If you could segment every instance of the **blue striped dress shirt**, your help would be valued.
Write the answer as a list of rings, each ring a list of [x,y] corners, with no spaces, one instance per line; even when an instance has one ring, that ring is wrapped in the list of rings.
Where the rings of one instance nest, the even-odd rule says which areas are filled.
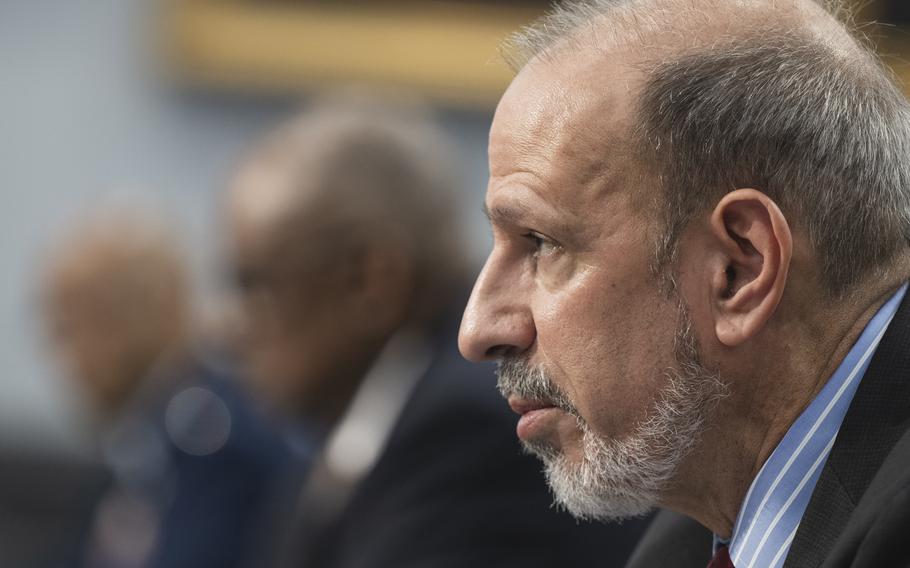
[[[738,514],[730,540],[724,542],[715,536],[715,550],[720,543],[729,546],[730,556],[735,568],[778,568],[782,566],[826,460],[858,386],[882,337],[887,329],[907,289],[906,283],[876,313],[826,385],[790,428],[752,482]]]

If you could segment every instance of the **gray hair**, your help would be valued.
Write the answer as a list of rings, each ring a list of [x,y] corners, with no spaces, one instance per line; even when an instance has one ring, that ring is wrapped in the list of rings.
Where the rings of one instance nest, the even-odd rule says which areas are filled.
[[[432,320],[467,283],[470,271],[454,200],[459,188],[457,151],[429,111],[417,102],[389,97],[373,98],[353,92],[339,92],[319,101],[265,139],[254,157],[272,152],[285,153],[302,199],[288,203],[287,220],[292,232],[301,230],[301,217],[309,218],[305,225],[330,238],[336,251],[379,241],[402,249],[412,265],[415,286],[413,316],[417,321]],[[310,201],[303,197],[308,186],[316,197]]]
[[[795,226],[805,231],[817,256],[821,282],[829,294],[837,298],[851,292],[868,277],[886,275],[897,257],[906,251],[910,221],[910,105],[874,53],[833,19],[846,17],[840,1],[819,2],[831,15],[823,15],[823,32],[804,20],[793,23],[778,19],[752,28],[736,26],[733,32],[710,41],[681,46],[658,45],[662,59],[655,64],[644,63],[645,77],[632,136],[632,147],[646,169],[658,177],[662,191],[661,207],[665,231],[657,246],[657,268],[665,268],[675,260],[678,238],[691,220],[733,189],[747,187],[759,189],[774,199]],[[603,21],[611,34],[637,33],[639,40],[654,23],[652,9],[672,18],[675,11],[691,9],[698,3],[688,0],[583,0],[563,4],[537,24],[519,33],[511,40],[513,65],[521,66],[532,59],[551,55],[570,42],[584,41],[584,31]],[[794,1],[796,7],[815,6]]]

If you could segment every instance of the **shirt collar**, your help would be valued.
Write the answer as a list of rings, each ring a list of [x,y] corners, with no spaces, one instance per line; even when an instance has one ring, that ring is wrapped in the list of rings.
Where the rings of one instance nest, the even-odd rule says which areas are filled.
[[[715,536],[714,546],[728,545],[733,564],[739,568],[777,568],[782,566],[825,462],[858,386],[882,337],[887,329],[907,289],[906,283],[875,314],[831,378],[787,432],[753,481],[742,504],[729,542]]]

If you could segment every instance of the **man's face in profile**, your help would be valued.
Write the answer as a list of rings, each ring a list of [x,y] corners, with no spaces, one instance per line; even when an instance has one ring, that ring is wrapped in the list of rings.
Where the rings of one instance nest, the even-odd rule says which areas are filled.
[[[720,384],[698,364],[696,346],[683,301],[664,291],[651,268],[658,221],[640,194],[644,178],[629,157],[629,133],[637,75],[617,63],[605,83],[602,60],[596,74],[585,70],[591,61],[578,57],[533,62],[518,75],[497,109],[490,140],[490,181],[485,204],[493,228],[494,246],[476,286],[462,323],[460,350],[471,360],[500,360],[500,388],[519,415],[518,434],[527,448],[544,459],[557,500],[579,516],[605,518],[642,514],[654,505],[703,425],[705,410]]]

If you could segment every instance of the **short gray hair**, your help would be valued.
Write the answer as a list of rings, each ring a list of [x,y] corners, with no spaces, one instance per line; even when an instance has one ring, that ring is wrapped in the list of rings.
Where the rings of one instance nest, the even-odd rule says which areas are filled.
[[[310,201],[302,197],[307,191],[298,191],[301,198],[287,203],[285,225],[296,236],[300,230],[315,231],[332,243],[332,255],[347,247],[361,248],[365,243],[394,239],[393,244],[405,252],[414,272],[413,317],[420,321],[435,319],[466,286],[471,272],[454,203],[461,182],[458,172],[457,151],[430,111],[415,101],[390,97],[374,97],[351,91],[340,91],[315,101],[308,109],[267,136],[249,159],[254,160],[280,153],[297,189],[311,188],[316,197]]]
[[[851,292],[868,277],[885,275],[910,239],[910,105],[874,53],[842,28],[833,42],[798,24],[747,31],[705,45],[675,50],[656,64],[647,66],[631,143],[646,170],[658,176],[662,190],[661,207],[665,230],[658,244],[657,267],[665,267],[675,260],[678,239],[690,221],[730,190],[751,186],[764,192],[778,203],[792,224],[805,231],[815,251],[822,284],[830,295],[838,298]],[[577,31],[598,19],[608,21],[614,11],[645,11],[656,3],[646,0],[584,0],[565,3],[537,24],[513,37],[512,63],[519,66],[578,36]],[[844,13],[840,1],[818,2],[841,19]],[[662,0],[663,6],[693,6],[692,0]]]

